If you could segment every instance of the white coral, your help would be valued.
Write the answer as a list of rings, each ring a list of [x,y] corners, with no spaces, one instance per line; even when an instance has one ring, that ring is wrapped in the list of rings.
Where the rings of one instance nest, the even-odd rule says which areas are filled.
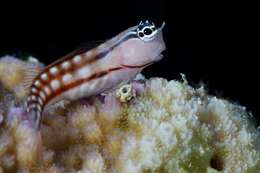
[[[64,104],[57,104],[45,113],[40,134],[32,128],[30,121],[24,113],[24,107],[14,99],[10,102],[0,96],[2,121],[0,125],[0,171],[11,172],[42,172],[53,173],[58,172],[97,173],[101,172],[118,173],[161,172],[187,173],[192,172],[233,172],[242,173],[248,171],[253,173],[259,172],[260,166],[260,141],[259,134],[247,119],[248,115],[244,107],[239,106],[222,99],[207,95],[203,88],[195,89],[190,86],[186,82],[170,81],[160,78],[152,78],[139,85],[135,80],[135,85],[141,88],[136,97],[129,102],[120,103],[112,93],[102,98],[96,97],[90,103],[80,100]],[[21,61],[14,60],[17,63],[9,63],[10,68],[19,68],[12,73],[10,83],[2,86],[12,89],[20,81],[15,78],[20,76],[17,71],[22,70]],[[0,72],[5,72],[5,66],[8,61],[0,61]],[[8,81],[8,77],[0,73],[0,82]],[[20,107],[12,107],[16,104]]]

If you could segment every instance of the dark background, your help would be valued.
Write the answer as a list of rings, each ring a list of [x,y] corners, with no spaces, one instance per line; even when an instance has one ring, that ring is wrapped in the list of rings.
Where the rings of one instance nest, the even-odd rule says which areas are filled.
[[[116,2],[108,1],[87,1],[80,3],[76,2],[49,3],[37,3],[1,5],[0,14],[0,56],[8,54],[24,57],[31,55],[48,64],[70,52],[84,43],[111,38],[121,31],[131,26],[138,24],[140,20],[150,19],[156,23],[167,22],[164,31],[164,37],[168,48],[164,53],[165,58],[161,61],[145,69],[144,73],[147,77],[158,76],[169,79],[180,79],[180,73],[186,74],[189,83],[197,88],[201,83],[204,83],[209,93],[229,100],[247,107],[248,110],[254,114],[256,119],[260,122],[260,111],[258,103],[259,95],[259,65],[258,61],[259,55],[259,40],[257,28],[259,21],[256,14],[256,4],[228,3],[191,3],[186,1],[182,3],[178,2],[151,0],[141,1],[129,0]]]

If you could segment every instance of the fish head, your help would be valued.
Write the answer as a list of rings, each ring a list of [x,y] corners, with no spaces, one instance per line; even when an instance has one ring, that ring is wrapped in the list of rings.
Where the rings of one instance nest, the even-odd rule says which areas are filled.
[[[164,22],[160,27],[156,27],[153,22],[145,21],[147,22],[140,22],[140,24],[132,28],[128,32],[132,34],[128,34],[129,38],[124,41],[119,47],[120,55],[121,53],[120,59],[121,57],[120,62],[122,66],[129,67],[138,67],[142,68],[154,62],[161,60],[163,56],[162,55],[161,53],[166,49],[165,42],[164,42],[162,30],[165,24]]]

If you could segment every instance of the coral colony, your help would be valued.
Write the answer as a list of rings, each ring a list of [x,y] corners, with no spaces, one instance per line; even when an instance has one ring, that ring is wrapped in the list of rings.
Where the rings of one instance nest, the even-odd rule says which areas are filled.
[[[44,112],[40,131],[33,126],[35,122],[32,114],[27,113],[24,105],[26,93],[22,85],[26,64],[32,63],[43,66],[34,59],[34,61],[23,61],[9,56],[0,58],[0,172],[21,173],[27,172],[48,173],[142,173],[150,172],[159,173],[216,173],[220,172],[231,173],[257,173],[260,169],[259,133],[250,122],[245,108],[207,94],[202,87],[195,89],[188,85],[186,81],[182,82],[173,80],[169,81],[161,78],[146,79],[142,76],[114,91],[89,98],[84,98],[74,101],[63,100],[52,105]]]

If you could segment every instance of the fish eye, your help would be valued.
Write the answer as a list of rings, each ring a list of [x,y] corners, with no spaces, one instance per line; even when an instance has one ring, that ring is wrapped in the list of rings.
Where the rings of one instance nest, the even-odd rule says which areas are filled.
[[[141,21],[137,27],[136,32],[137,36],[143,41],[145,41],[145,42],[153,40],[153,38],[155,38],[158,32],[158,31],[156,27],[153,22],[146,21],[144,22]]]
[[[145,28],[143,32],[144,32],[144,34],[148,36],[149,35],[153,33],[151,32],[153,32],[151,28]]]

